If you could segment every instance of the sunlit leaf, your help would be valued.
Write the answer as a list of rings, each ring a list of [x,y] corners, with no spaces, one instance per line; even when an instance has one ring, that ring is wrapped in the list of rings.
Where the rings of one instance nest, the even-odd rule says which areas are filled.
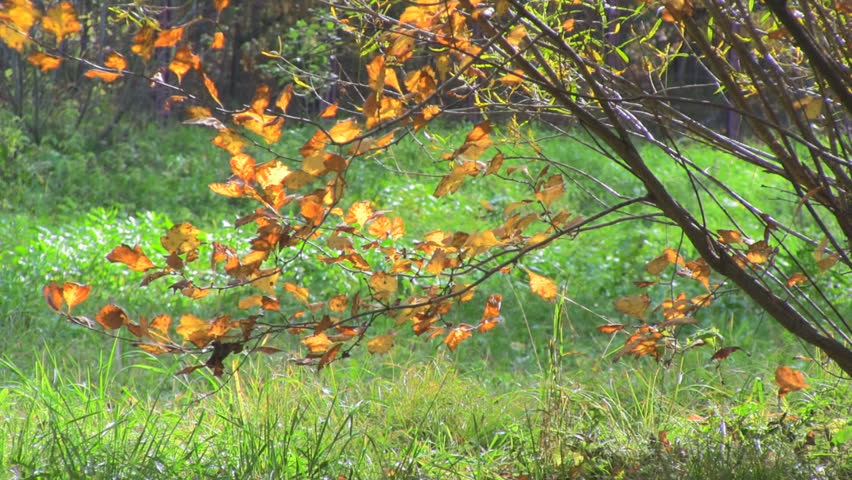
[[[36,52],[27,57],[27,61],[38,68],[43,72],[46,72],[58,68],[62,62],[62,58],[57,57],[41,52]]]
[[[184,27],[178,27],[165,30],[159,32],[153,46],[157,48],[171,47],[177,45],[183,37]]]
[[[676,263],[681,265],[685,264],[683,260],[674,249],[666,248],[661,255],[646,264],[646,271],[652,275],[657,275],[667,268],[669,264]]]
[[[545,206],[550,207],[551,203],[563,195],[565,190],[562,175],[557,174],[548,178],[548,180],[541,186],[540,190],[536,192],[536,198],[544,204]]]
[[[186,342],[191,342],[199,348],[206,346],[212,339],[209,334],[211,325],[207,322],[192,314],[182,315],[178,326],[175,330],[183,339]]]
[[[200,68],[200,58],[191,51],[189,45],[185,44],[177,49],[173,58],[167,68],[174,73],[178,78],[178,82],[181,83],[183,77],[191,70]]]
[[[390,350],[393,345],[394,341],[394,334],[384,334],[370,339],[367,343],[368,352],[372,354],[382,354],[386,353]]]
[[[127,61],[121,55],[116,52],[112,52],[107,55],[104,65],[105,68],[117,70],[117,72],[100,69],[92,69],[87,71],[84,75],[90,78],[98,78],[105,82],[109,83],[114,81],[118,78],[122,76],[121,72],[127,68]]]
[[[808,280],[807,276],[802,272],[795,272],[787,279],[786,284],[788,287],[792,287],[796,285],[802,284],[807,282]]]
[[[309,303],[309,290],[305,287],[301,287],[287,281],[284,285],[284,289],[291,294],[300,301],[306,304]]]
[[[483,313],[482,320],[485,321],[491,320],[500,317],[500,313],[502,302],[503,296],[499,294],[490,294],[487,299],[485,308]]]
[[[110,251],[106,258],[111,262],[116,263],[122,263],[126,265],[131,269],[135,271],[143,272],[156,267],[138,245],[133,247],[123,244]]]
[[[129,323],[129,319],[126,313],[121,308],[111,304],[108,304],[103,307],[96,316],[96,321],[105,328],[110,330],[117,329],[126,323]]]
[[[720,229],[716,231],[720,236],[719,241],[730,245],[743,243],[742,235],[738,231],[734,230],[726,230]]]
[[[41,15],[30,0],[6,0],[0,8],[0,38],[11,48],[19,52],[23,52],[25,46],[32,42],[27,36],[31,27],[34,25]]]
[[[229,5],[230,1],[231,0],[212,0],[214,7],[219,14]]]
[[[472,336],[472,332],[465,326],[458,326],[460,327],[453,328],[444,339],[444,342],[448,347],[451,351],[455,351],[459,344],[466,339]]]
[[[526,270],[529,277],[529,282],[530,290],[544,299],[548,301],[554,301],[557,295],[557,287],[555,282],[549,278],[535,273],[527,269]]]
[[[749,262],[755,264],[761,264],[767,262],[770,256],[773,252],[773,250],[765,241],[761,240],[750,245],[746,253],[746,257]]]
[[[349,142],[356,138],[360,135],[361,130],[357,123],[353,118],[348,120],[340,121],[331,128],[328,132],[328,134],[332,141],[339,144],[344,144]]]
[[[56,311],[60,311],[62,307],[63,301],[62,288],[54,280],[43,288],[43,295],[50,308]]]
[[[173,226],[166,233],[166,235],[160,238],[161,244],[169,253],[183,254],[196,249],[201,243],[198,237],[201,231],[188,222],[184,222]]]
[[[320,118],[333,118],[336,116],[339,106],[337,102],[335,102],[324,109],[322,113],[320,114]]]
[[[65,282],[61,289],[63,299],[70,309],[84,301],[89,295],[91,290],[91,286],[78,284],[70,282]]]
[[[600,325],[595,328],[602,333],[608,334],[612,334],[624,329],[626,327],[621,324],[608,324],[604,325]]]
[[[273,268],[275,269],[263,270],[258,272],[255,279],[251,280],[251,285],[270,295],[275,295],[275,286],[281,273],[280,268]]]
[[[349,209],[346,216],[344,217],[344,221],[350,224],[360,224],[362,227],[366,225],[368,220],[373,216],[374,212],[369,201],[361,200],[363,201],[358,201],[352,204]]]
[[[302,338],[301,342],[309,349],[311,353],[325,353],[333,346],[333,342],[328,337],[325,333],[321,332],[310,336]]]
[[[143,25],[139,31],[134,35],[133,44],[131,47],[131,52],[141,57],[146,61],[150,59],[153,53],[155,37],[157,33],[155,29],[149,25]]]
[[[225,36],[223,32],[218,31],[214,33],[213,40],[211,43],[211,49],[217,50],[225,48]]]
[[[373,291],[374,298],[381,300],[387,300],[395,293],[398,287],[398,281],[396,276],[381,272],[375,272],[369,282],[370,287]]]

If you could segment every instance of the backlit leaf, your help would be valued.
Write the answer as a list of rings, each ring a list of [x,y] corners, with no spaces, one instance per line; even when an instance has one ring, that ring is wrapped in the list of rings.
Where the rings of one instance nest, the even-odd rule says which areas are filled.
[[[792,287],[796,285],[802,284],[807,282],[808,278],[804,273],[800,272],[795,272],[788,278],[786,284],[788,287]]]
[[[557,287],[555,282],[549,278],[535,273],[527,269],[526,271],[529,277],[529,284],[531,291],[548,301],[554,301],[557,295]]]
[[[767,262],[770,256],[773,252],[773,250],[765,241],[761,240],[750,245],[746,253],[746,257],[749,262],[755,264],[761,264]]]
[[[398,281],[396,276],[381,272],[375,272],[368,283],[373,291],[374,298],[381,300],[387,300],[395,293],[398,287]]]
[[[63,303],[62,288],[54,281],[42,288],[43,295],[50,308],[56,311],[60,311]]]
[[[667,268],[669,264],[675,263],[682,264],[684,263],[682,259],[674,249],[666,248],[661,255],[646,264],[646,271],[652,275],[657,275]]]
[[[779,387],[779,396],[783,397],[790,392],[796,391],[810,387],[806,382],[801,371],[793,369],[788,366],[779,366],[775,372],[775,382]]]
[[[214,7],[219,14],[229,5],[230,1],[231,0],[212,0],[213,2]]]
[[[279,108],[283,112],[281,113],[286,113],[288,107],[292,99],[293,93],[293,84],[288,84],[281,92],[278,98],[275,103],[275,106]]]
[[[178,48],[172,60],[168,65],[168,69],[174,73],[178,78],[178,82],[181,83],[183,76],[193,69],[198,69],[200,66],[200,58],[191,51],[190,46],[185,44]]]
[[[338,109],[338,104],[339,103],[335,102],[324,109],[322,113],[320,114],[320,118],[333,118],[336,116]]]
[[[451,330],[445,338],[444,342],[448,347],[451,351],[455,351],[459,344],[466,339],[472,336],[472,332],[466,327],[460,326]]]
[[[81,29],[81,25],[77,20],[77,14],[71,2],[61,2],[60,4],[48,9],[42,21],[42,25],[45,30],[56,35],[57,43],[61,43],[65,35],[77,32]]]
[[[275,287],[281,272],[279,268],[273,268],[275,269],[263,270],[257,272],[256,278],[250,282],[252,286],[261,290],[270,295],[275,295]]]
[[[84,301],[88,297],[91,290],[91,286],[83,285],[70,282],[65,282],[61,288],[63,300],[67,303],[70,309]]]
[[[62,64],[62,59],[42,52],[36,52],[27,57],[27,61],[38,68],[40,68],[43,73],[57,68]]]
[[[225,45],[225,36],[223,32],[218,31],[214,33],[213,40],[211,43],[211,49],[218,50],[223,49]]]
[[[483,313],[482,320],[485,321],[491,320],[500,317],[500,313],[502,302],[503,296],[499,294],[490,294],[487,299],[485,308]]]
[[[742,236],[739,231],[733,230],[726,230],[720,229],[716,231],[720,236],[719,241],[730,245],[743,243]]]
[[[23,52],[25,46],[31,42],[27,36],[30,29],[40,17],[41,15],[30,0],[5,0],[0,11],[0,38],[11,48],[19,52]]]
[[[348,296],[340,294],[333,297],[328,301],[328,305],[331,310],[335,312],[344,312],[348,307]]]
[[[102,308],[96,316],[96,321],[106,329],[117,329],[126,323],[129,323],[129,319],[126,313],[120,308],[112,304],[108,304]]]
[[[354,119],[349,119],[337,123],[327,132],[333,142],[340,144],[345,144],[356,138],[360,135],[361,130],[357,123]]]
[[[181,41],[184,31],[184,27],[178,27],[165,30],[159,32],[154,43],[154,48],[161,48],[174,46]]]
[[[368,220],[373,216],[374,212],[369,201],[363,200],[354,203],[349,209],[346,216],[344,217],[344,221],[349,224],[360,224],[362,227],[366,225]]]
[[[157,31],[154,28],[148,25],[144,25],[134,36],[133,40],[133,44],[131,47],[131,52],[141,57],[146,61],[150,59],[153,53],[154,43]]]
[[[160,238],[161,244],[169,253],[183,254],[196,249],[202,243],[197,238],[201,231],[188,222],[184,222],[173,226],[166,233],[166,235]]]
[[[85,74],[86,77],[93,78],[98,78],[105,82],[109,83],[114,81],[118,78],[122,76],[121,72],[127,68],[127,61],[121,55],[116,52],[112,52],[107,55],[104,66],[106,68],[117,70],[117,72],[110,71],[99,69],[94,69],[88,70]]]
[[[608,334],[612,334],[625,328],[625,326],[621,324],[607,324],[596,327],[596,329],[602,333]]]
[[[306,304],[310,303],[309,302],[309,290],[305,287],[301,287],[287,281],[284,285],[284,289],[295,297],[300,301]]]
[[[186,314],[181,317],[179,324],[175,331],[182,337],[185,342],[191,342],[199,348],[206,346],[213,338],[209,335],[211,324],[191,314]]]
[[[123,244],[110,251],[106,258],[111,262],[116,263],[122,263],[126,265],[131,269],[135,271],[143,272],[155,267],[155,266],[138,245],[131,248],[130,246]]]

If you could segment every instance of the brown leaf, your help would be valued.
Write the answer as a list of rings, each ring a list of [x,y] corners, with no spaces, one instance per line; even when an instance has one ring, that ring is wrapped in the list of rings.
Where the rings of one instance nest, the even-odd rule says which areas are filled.
[[[716,231],[720,236],[719,241],[730,245],[743,243],[742,235],[738,231],[734,230],[726,230],[720,229]]]
[[[650,304],[650,300],[648,294],[641,294],[643,295],[626,296],[618,299],[613,302],[615,309],[620,312],[634,317],[641,320],[645,320],[645,313]]]
[[[602,333],[608,334],[612,334],[624,329],[626,327],[621,324],[607,324],[605,325],[601,325],[595,328]]]
[[[63,302],[62,288],[54,280],[47,285],[43,287],[43,295],[50,308],[58,312],[61,310]]]
[[[110,304],[103,307],[96,316],[96,321],[107,329],[117,329],[126,323],[129,323],[129,319],[126,313],[121,308]]]
[[[369,282],[370,287],[373,291],[373,297],[379,300],[387,300],[397,291],[398,285],[398,281],[396,276],[379,271],[374,273]]]
[[[727,358],[734,352],[741,349],[741,347],[737,346],[728,347],[722,348],[715,352],[711,357],[711,361],[717,361],[722,362]]]

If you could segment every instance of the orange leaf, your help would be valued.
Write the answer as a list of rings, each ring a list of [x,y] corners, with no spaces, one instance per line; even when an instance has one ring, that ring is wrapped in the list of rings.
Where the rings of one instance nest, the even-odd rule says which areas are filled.
[[[569,33],[574,30],[575,24],[575,20],[573,19],[567,19],[562,23],[562,27],[564,31]]]
[[[348,299],[346,295],[341,294],[333,297],[328,301],[328,305],[331,310],[335,312],[343,312],[347,309],[348,305]]]
[[[23,52],[25,46],[31,42],[27,36],[31,27],[37,21],[41,14],[34,6],[30,0],[6,0],[0,10],[0,38],[11,48],[19,52]]]
[[[213,40],[211,44],[211,49],[217,50],[219,49],[223,49],[225,45],[225,36],[223,32],[215,32],[214,35]]]
[[[779,396],[784,397],[787,393],[800,390],[804,388],[809,388],[810,386],[805,382],[803,374],[801,371],[793,369],[788,366],[779,366],[775,372],[775,382],[779,387]]]
[[[179,83],[181,83],[183,76],[191,70],[196,69],[200,67],[200,60],[198,56],[193,53],[188,45],[184,45],[179,47],[172,60],[168,65],[168,69],[174,73],[178,78]]]
[[[455,351],[459,344],[466,339],[472,336],[472,332],[468,329],[464,327],[460,326],[451,330],[445,338],[444,342],[448,347],[451,351]]]
[[[213,0],[214,7],[219,15],[229,4],[229,0]]]
[[[103,307],[96,316],[96,321],[107,329],[117,329],[126,323],[129,323],[129,319],[126,313],[121,308],[110,304]]]
[[[65,282],[62,287],[62,297],[69,307],[69,311],[73,307],[81,303],[88,297],[91,290],[91,286],[77,284],[69,282]]]
[[[193,343],[199,348],[206,346],[212,339],[209,334],[211,328],[211,324],[191,314],[181,316],[180,325],[175,329],[178,334],[182,336],[184,341]]]
[[[208,92],[214,100],[218,105],[223,106],[219,98],[217,87],[213,81],[210,77],[203,73],[202,76],[204,84]]]
[[[339,103],[335,102],[324,109],[322,113],[320,115],[321,118],[332,118],[336,116],[338,109],[338,104]]]
[[[161,31],[157,36],[153,46],[157,48],[171,47],[176,45],[182,39],[184,31],[184,27],[177,27],[175,28]]]
[[[81,25],[77,20],[76,12],[73,6],[70,2],[61,2],[58,6],[48,9],[45,16],[42,21],[43,28],[57,37],[57,43],[61,43],[66,34],[75,33],[81,29]]]
[[[309,303],[309,290],[305,287],[300,287],[292,283],[286,282],[284,285],[285,290],[290,293],[299,300],[305,304]]]
[[[375,337],[368,341],[367,346],[369,353],[374,354],[383,354],[388,352],[393,345],[394,335],[390,334],[386,334]]]
[[[788,287],[792,287],[796,285],[802,284],[807,282],[807,277],[804,273],[800,272],[795,272],[788,278],[786,284]]]
[[[50,308],[56,311],[60,311],[62,306],[63,300],[62,289],[54,280],[43,288],[43,295]]]
[[[285,114],[293,95],[293,84],[288,84],[280,94],[276,101],[275,106],[279,108]]]
[[[650,304],[650,300],[648,294],[641,294],[643,295],[627,296],[618,299],[613,302],[615,309],[620,312],[634,317],[641,320],[645,320],[645,312]]]
[[[42,52],[36,52],[27,57],[28,62],[41,69],[42,72],[46,72],[57,68],[62,64],[62,59]]]
[[[349,142],[356,138],[360,135],[361,130],[354,119],[350,119],[339,122],[329,130],[328,134],[333,142],[340,144],[344,144]]]
[[[142,272],[156,267],[147,256],[145,256],[142,250],[138,245],[131,248],[127,245],[123,244],[115,248],[105,257],[111,262],[125,263],[131,270]]]
[[[608,324],[595,327],[602,333],[611,334],[624,329],[626,327],[621,324]]]
[[[563,195],[565,190],[563,179],[561,174],[557,174],[552,176],[542,185],[540,190],[535,194],[537,199],[543,203],[546,207],[550,207],[551,203]]]
[[[529,284],[531,291],[548,301],[554,301],[557,295],[557,287],[555,282],[549,278],[535,273],[527,269],[526,270],[529,276]]]
[[[502,302],[502,295],[498,294],[490,294],[487,299],[485,308],[482,317],[482,321],[486,321],[494,319],[500,317],[500,313]]]
[[[667,247],[661,255],[646,264],[646,271],[652,275],[656,275],[662,272],[670,263],[675,263],[683,265],[683,261],[676,251]]]
[[[131,51],[135,54],[141,57],[146,61],[150,59],[153,53],[154,44],[156,31],[150,25],[144,25],[135,35],[133,39],[134,44],[131,47]]]
[[[321,332],[301,339],[301,343],[307,346],[311,353],[323,353],[328,351],[333,346],[333,342],[328,337],[325,333]]]
[[[114,81],[118,78],[122,76],[121,72],[127,68],[127,61],[119,54],[115,52],[111,52],[107,56],[103,67],[117,70],[117,72],[113,72],[100,69],[94,69],[88,70],[85,74],[86,77],[93,78],[98,78],[105,82],[109,83]]]
[[[374,213],[369,201],[363,200],[354,203],[349,209],[346,216],[344,217],[344,221],[349,224],[354,224],[356,223],[362,226],[365,226],[368,220],[372,217]]]

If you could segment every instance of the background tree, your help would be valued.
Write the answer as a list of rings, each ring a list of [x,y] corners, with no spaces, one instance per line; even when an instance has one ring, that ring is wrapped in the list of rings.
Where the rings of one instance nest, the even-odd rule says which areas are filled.
[[[391,348],[394,333],[368,334],[371,327],[389,317],[398,325],[409,324],[416,335],[442,336],[451,350],[476,331],[485,332],[500,320],[500,293],[488,294],[479,323],[447,325],[441,319],[492,275],[513,273],[525,256],[560,239],[631,221],[651,221],[679,228],[683,238],[645,266],[647,275],[660,275],[672,264],[676,275],[697,281],[703,293],[674,292],[674,282],[644,281],[636,285],[647,292],[614,300],[614,309],[642,321],[619,354],[648,355],[665,360],[691,346],[680,344],[678,331],[719,295],[740,290],[794,335],[822,350],[848,374],[852,374],[848,296],[832,296],[825,283],[848,284],[850,233],[849,112],[849,5],[802,0],[793,9],[783,2],[694,5],[686,0],[657,5],[585,5],[551,2],[449,0],[408,3],[346,1],[329,9],[342,32],[356,40],[366,65],[365,72],[342,72],[334,81],[341,97],[314,119],[287,113],[292,100],[315,90],[300,77],[276,94],[265,83],[258,86],[247,108],[227,109],[197,47],[181,36],[198,22],[136,31],[132,52],[168,52],[171,82],[152,61],[134,74],[174,93],[164,103],[183,106],[191,121],[218,130],[213,142],[231,154],[232,178],[210,186],[216,194],[253,201],[258,208],[236,224],[256,226],[249,253],[220,243],[204,244],[190,223],[177,224],[161,238],[167,261],[158,266],[138,246],[120,245],[107,258],[146,273],[142,285],[172,277],[171,289],[198,300],[211,293],[249,285],[264,293],[241,298],[234,310],[266,313],[223,315],[208,321],[186,313],[172,330],[170,316],[133,320],[117,306],[107,304],[93,320],[69,312],[89,294],[86,286],[52,283],[43,289],[49,305],[77,324],[127,330],[150,353],[210,351],[206,366],[221,375],[223,359],[271,333],[299,333],[309,353],[300,363],[324,365],[363,342],[375,354]],[[346,196],[347,173],[353,161],[367,160],[406,135],[428,135],[430,121],[457,114],[480,119],[460,145],[437,160],[447,166],[432,195],[439,198],[461,191],[471,179],[524,185],[528,192],[508,204],[493,228],[478,232],[436,230],[420,239],[407,240],[403,218]],[[680,148],[687,138],[724,152],[726,168],[756,167],[785,186],[781,192],[795,208],[791,218],[761,209],[763,190],[736,192]],[[542,155],[536,136],[522,133],[528,122],[540,123],[617,164],[637,180],[637,190],[626,193],[584,172],[585,167]],[[356,293],[326,292],[291,281],[278,281],[298,268],[332,268],[358,286]],[[6,42],[17,49],[14,35],[28,34],[37,10],[27,0],[16,0],[3,9]],[[275,150],[285,120],[313,123],[318,129],[296,155]],[[85,75],[111,82],[131,75],[123,56],[113,53]],[[560,199],[573,184],[599,209],[583,217],[571,213]],[[555,280],[523,268],[532,291],[550,301],[558,295]],[[664,152],[680,173],[660,173],[645,159],[650,148]],[[39,41],[29,60],[44,69],[46,57],[65,58],[53,47]],[[681,77],[699,68],[711,88],[699,90]],[[674,198],[670,186],[680,181],[692,185],[692,198]],[[710,226],[706,213],[714,209],[726,213],[729,223]],[[208,250],[212,265],[206,273],[191,264]],[[731,118],[742,118],[750,143],[741,142]],[[228,1],[213,1],[217,26]],[[281,304],[285,293],[303,306]],[[727,133],[718,132],[719,118],[726,119]],[[717,122],[695,114],[714,111]]]

